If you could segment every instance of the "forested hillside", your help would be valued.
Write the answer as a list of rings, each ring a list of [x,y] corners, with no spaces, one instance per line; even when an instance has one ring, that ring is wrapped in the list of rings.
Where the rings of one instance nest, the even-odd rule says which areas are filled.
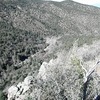
[[[100,93],[99,80],[99,74],[96,73],[96,71],[91,75],[90,82],[87,88],[85,97],[84,96],[84,73],[83,69],[86,68],[87,72],[99,61],[100,49],[100,40],[99,42],[100,36],[100,9],[92,6],[83,5],[75,2],[71,0],[66,0],[62,2],[47,1],[39,0],[2,0],[0,3],[0,94],[3,99],[5,94],[7,97],[7,91],[9,87],[13,85],[17,85],[18,83],[23,81],[27,76],[32,76],[34,81],[32,87],[25,96],[23,100],[68,100],[83,100],[82,98],[85,98],[84,100],[93,100]],[[30,94],[28,99],[28,93]],[[7,100],[12,100],[11,98]],[[17,100],[15,97],[14,96],[15,100]],[[19,100],[23,99],[18,99]]]

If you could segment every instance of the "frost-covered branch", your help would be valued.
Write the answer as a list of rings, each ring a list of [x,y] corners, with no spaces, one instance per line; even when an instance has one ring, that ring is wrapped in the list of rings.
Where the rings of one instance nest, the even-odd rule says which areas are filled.
[[[86,83],[91,75],[95,70],[96,69],[98,64],[100,64],[100,61],[98,61],[95,66],[91,68],[88,72],[86,70],[86,75],[84,77],[84,83]],[[83,68],[84,68],[84,67],[83,66]]]

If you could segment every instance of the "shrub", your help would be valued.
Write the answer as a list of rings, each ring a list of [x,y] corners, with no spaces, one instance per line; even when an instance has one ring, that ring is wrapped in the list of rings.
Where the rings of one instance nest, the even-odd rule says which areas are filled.
[[[4,94],[0,89],[0,100],[5,100]]]

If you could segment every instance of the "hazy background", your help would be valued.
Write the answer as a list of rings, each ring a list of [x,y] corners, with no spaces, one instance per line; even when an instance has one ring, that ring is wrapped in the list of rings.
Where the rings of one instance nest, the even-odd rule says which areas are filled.
[[[73,0],[73,1],[84,4],[91,5],[98,7],[100,7],[100,0]],[[55,1],[60,2],[65,0],[47,0],[50,1]]]

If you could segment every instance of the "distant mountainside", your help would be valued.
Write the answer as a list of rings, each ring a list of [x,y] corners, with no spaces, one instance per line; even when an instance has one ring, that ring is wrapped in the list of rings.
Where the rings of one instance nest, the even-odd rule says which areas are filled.
[[[83,5],[70,0],[66,0],[62,2],[47,1],[39,0],[4,0],[0,1],[0,87],[1,91],[5,89],[13,84],[16,84],[24,79],[29,73],[32,74],[34,70],[37,74],[40,67],[44,61],[48,62],[52,59],[56,59],[58,56],[59,52],[63,51],[64,50],[67,52],[72,48],[73,44],[77,39],[78,43],[78,47],[80,47],[84,44],[90,45],[91,44],[96,40],[96,41],[100,39],[100,9],[92,6]],[[93,60],[95,57],[89,55],[89,57],[85,56],[83,60],[86,61]],[[97,51],[96,55],[99,55],[99,51]],[[51,100],[51,99],[43,99],[46,100]],[[52,100],[56,100],[57,99],[53,99]],[[73,99],[69,99],[67,100],[71,100]]]

